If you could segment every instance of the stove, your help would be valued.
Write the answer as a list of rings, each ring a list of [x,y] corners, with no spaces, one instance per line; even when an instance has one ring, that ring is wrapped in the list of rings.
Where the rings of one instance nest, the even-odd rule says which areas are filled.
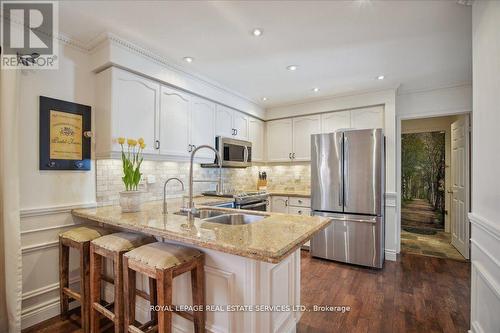
[[[267,210],[268,200],[269,194],[265,191],[236,192],[227,192],[219,194],[214,191],[209,191],[201,193],[206,196],[212,196],[221,197],[234,198],[234,204],[235,208],[240,209],[252,210],[265,211]]]

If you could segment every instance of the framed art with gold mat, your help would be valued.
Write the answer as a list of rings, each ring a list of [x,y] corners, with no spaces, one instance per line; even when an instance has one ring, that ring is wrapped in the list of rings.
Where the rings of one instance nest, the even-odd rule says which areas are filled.
[[[39,102],[40,114],[39,151],[39,170],[90,170],[91,150],[91,108],[90,106],[64,101],[43,96],[40,96]]]

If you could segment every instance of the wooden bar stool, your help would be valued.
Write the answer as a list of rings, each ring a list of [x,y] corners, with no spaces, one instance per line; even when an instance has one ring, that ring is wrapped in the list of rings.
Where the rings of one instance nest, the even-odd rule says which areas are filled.
[[[118,333],[122,332],[124,327],[123,308],[123,277],[122,258],[124,253],[144,244],[154,241],[154,238],[145,235],[125,232],[110,234],[96,239],[90,243],[90,327],[92,333],[100,333],[100,320],[101,314],[112,321],[114,325],[114,332]],[[114,301],[108,304],[102,304],[101,299],[101,279],[114,284]],[[102,270],[103,258],[107,258],[113,260],[113,279],[109,280],[102,275]]]
[[[205,331],[205,291],[204,268],[204,254],[196,249],[162,242],[155,242],[137,248],[125,254],[123,258],[124,280],[124,296],[126,304],[125,311],[125,332],[131,332],[135,333],[155,331],[156,329],[159,333],[172,332],[172,312],[166,309],[173,306],[172,301],[172,288],[173,278],[186,272],[191,271],[191,280],[193,305],[199,306],[201,310],[192,313],[181,311],[172,311],[186,319],[193,321],[195,332],[200,333]],[[156,298],[159,311],[153,321],[157,318],[157,326],[150,322],[137,326],[135,320],[135,291],[136,273],[141,273],[156,280],[157,293]],[[146,327],[150,327],[147,331],[143,331]]]
[[[87,226],[75,228],[59,234],[59,272],[60,294],[60,314],[62,318],[67,318],[70,301],[79,301],[81,305],[81,324],[83,332],[90,332],[90,318],[89,271],[90,241],[98,238],[111,232],[102,228]],[[70,247],[79,252],[80,284],[80,292],[73,291],[69,287],[69,257]]]

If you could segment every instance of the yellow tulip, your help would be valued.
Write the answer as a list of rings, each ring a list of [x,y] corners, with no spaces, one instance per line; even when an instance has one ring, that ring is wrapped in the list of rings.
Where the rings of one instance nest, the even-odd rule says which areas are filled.
[[[138,139],[138,141],[139,145],[140,145],[144,144],[144,140],[142,137]]]
[[[119,144],[122,145],[125,143],[125,138],[124,137],[120,137],[117,139]]]
[[[127,142],[128,145],[132,147],[135,147],[137,145],[137,141],[133,139],[128,139]]]
[[[144,142],[142,143],[138,143],[140,144],[140,148],[143,149],[147,146],[145,144]]]

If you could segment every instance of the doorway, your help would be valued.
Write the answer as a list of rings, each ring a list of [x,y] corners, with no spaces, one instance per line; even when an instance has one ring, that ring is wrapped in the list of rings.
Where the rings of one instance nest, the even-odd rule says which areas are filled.
[[[470,196],[469,175],[470,161],[469,146],[469,120],[468,115],[451,116],[405,120],[401,121],[401,252],[412,253],[430,256],[462,260],[469,259],[469,222],[467,216],[469,209]]]

